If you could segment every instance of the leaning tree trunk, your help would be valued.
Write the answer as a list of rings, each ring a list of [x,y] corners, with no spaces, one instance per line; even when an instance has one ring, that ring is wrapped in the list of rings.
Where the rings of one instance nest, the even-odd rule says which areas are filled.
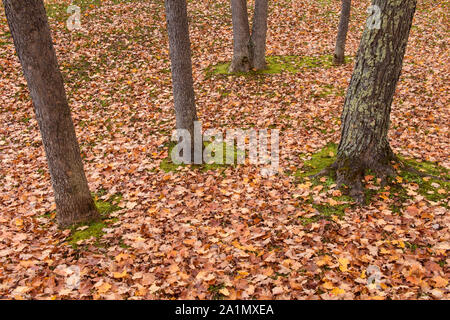
[[[342,0],[341,14],[340,19],[335,49],[335,55],[334,53],[333,63],[336,65],[344,64],[345,60],[345,46],[346,42],[349,23],[350,14],[351,6],[351,0]]]
[[[55,196],[58,223],[61,228],[80,222],[85,222],[100,218],[90,193],[84,171],[79,148],[67,100],[61,73],[59,69],[56,56],[51,37],[44,5],[42,0],[3,0],[6,15],[19,59],[27,82],[43,141]]]
[[[266,48],[267,21],[268,11],[268,0],[255,0],[255,7],[253,20],[252,33],[250,39],[249,45],[250,50],[250,54],[252,58],[253,66],[256,70],[261,70],[266,68],[265,52]]]
[[[189,34],[186,0],[165,0],[166,15],[169,40],[173,88],[174,102],[176,117],[176,128],[187,130],[191,136],[191,155],[194,156],[194,121],[198,120],[196,111],[192,72],[191,52]]]
[[[250,30],[248,18],[247,5],[246,0],[231,0],[233,35],[233,56],[229,71],[230,72],[248,72],[253,67],[253,63],[249,48],[250,34]]]
[[[395,173],[390,163],[394,157],[387,138],[390,119],[391,106],[395,90],[401,71],[404,56],[416,6],[416,0],[374,0],[373,5],[378,6],[381,10],[379,29],[368,23],[364,31],[358,52],[356,64],[347,93],[342,116],[342,133],[336,161],[332,167],[336,170],[338,184],[350,186],[350,193],[359,203],[363,201],[362,185],[361,181],[366,170],[371,168],[384,182],[388,175]]]

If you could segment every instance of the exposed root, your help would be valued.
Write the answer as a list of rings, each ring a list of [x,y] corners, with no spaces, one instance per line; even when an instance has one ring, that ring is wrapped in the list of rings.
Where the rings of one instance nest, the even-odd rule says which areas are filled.
[[[313,179],[325,176],[334,175],[334,174],[336,170],[336,162],[322,170],[316,174],[310,176],[308,177]]]

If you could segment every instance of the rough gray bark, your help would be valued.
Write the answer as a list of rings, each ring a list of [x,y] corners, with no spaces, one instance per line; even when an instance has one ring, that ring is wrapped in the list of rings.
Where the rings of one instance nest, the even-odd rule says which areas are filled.
[[[19,59],[27,82],[43,141],[54,191],[57,211],[57,220],[60,227],[64,227],[81,222],[85,222],[100,218],[90,193],[84,171],[79,148],[67,100],[62,77],[58,64],[51,37],[44,5],[42,0],[3,0],[6,15]]]
[[[233,56],[229,72],[247,72],[252,69],[261,70],[266,68],[265,54],[266,46],[268,7],[268,0],[255,0],[255,5],[252,29],[251,35],[250,32],[246,0],[231,0],[233,32]]]
[[[331,167],[336,170],[338,184],[350,186],[350,194],[360,202],[363,198],[362,187],[362,179],[366,170],[371,168],[385,183],[386,177],[395,173],[390,162],[395,159],[387,138],[389,128],[391,107],[395,90],[401,71],[404,56],[416,6],[416,0],[374,0],[373,5],[379,6],[381,10],[381,25],[380,29],[365,28],[359,48],[355,67],[345,100],[342,117],[342,132],[336,161]]]
[[[188,130],[192,137],[191,143],[192,157],[194,154],[194,121],[198,120],[196,111],[192,72],[191,52],[189,34],[186,0],[165,0],[166,17],[169,40],[174,100],[174,104],[176,115],[176,128]]]
[[[254,69],[259,70],[266,68],[266,62],[265,58],[266,44],[267,27],[268,5],[268,0],[255,0],[255,7],[253,19],[252,32],[250,39],[250,55],[252,56],[252,60]]]
[[[345,46],[347,37],[349,22],[351,7],[351,0],[342,0],[341,12],[339,25],[338,27],[338,31],[333,62],[335,65],[339,65],[345,63]]]
[[[231,0],[233,35],[233,56],[229,71],[230,72],[248,72],[253,67],[252,62],[252,58],[250,55],[249,45],[250,37],[250,30],[248,18],[247,5],[247,0]]]

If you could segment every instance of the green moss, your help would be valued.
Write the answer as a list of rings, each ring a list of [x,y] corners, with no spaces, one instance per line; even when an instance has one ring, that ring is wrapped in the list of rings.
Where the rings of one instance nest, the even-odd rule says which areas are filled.
[[[333,143],[328,143],[323,149],[316,153],[312,155],[310,160],[305,161],[303,167],[295,172],[295,176],[302,178],[306,177],[311,176],[318,173],[332,164],[336,160],[337,148],[337,144]]]
[[[221,283],[223,284],[211,285],[209,286],[208,291],[213,295],[212,299],[215,300],[223,300],[225,296],[220,293],[219,291],[222,289],[226,288],[225,285],[226,284]]]
[[[320,86],[320,91],[313,94],[314,97],[317,98],[325,98],[329,96],[329,95],[340,96],[344,96],[345,94],[345,90],[343,89],[335,88],[334,86],[327,84]]]
[[[5,46],[10,45],[12,44],[12,40],[11,33],[7,31],[2,34],[0,34],[0,46]],[[0,67],[0,71],[1,70],[4,68]]]
[[[240,72],[236,73],[228,73],[230,62],[216,64],[216,65],[208,67],[206,71],[207,76],[218,75],[225,75],[248,76],[264,74],[275,74],[284,72],[297,73],[301,72],[304,68],[328,68],[333,67],[332,59],[332,55],[323,55],[321,56],[270,56],[266,57],[267,67],[265,70],[252,71],[245,73]],[[347,62],[351,61],[352,57],[346,57],[345,60]]]
[[[94,237],[96,238],[96,244],[104,233],[103,228],[107,227],[106,223],[100,222],[94,222],[90,224],[79,225],[73,228],[70,236],[68,239],[68,243],[74,248],[78,248],[78,242],[84,240]],[[87,227],[88,228],[82,228]]]
[[[111,218],[110,214],[115,211],[120,210],[119,204],[123,196],[119,193],[112,196],[106,201],[98,200],[98,196],[102,196],[106,191],[100,189],[99,193],[93,195],[95,200],[95,204],[99,212],[101,217],[101,221],[94,221],[89,223],[85,223],[79,224],[70,228],[71,232],[67,239],[67,243],[75,249],[79,248],[77,242],[95,237],[95,246],[101,246],[101,238],[104,233],[102,229],[113,223],[117,222],[118,218]]]
[[[317,216],[311,217],[299,217],[299,219],[302,225],[306,226],[313,223],[318,221],[324,218],[318,215]]]
[[[103,201],[99,200],[95,201],[95,206],[96,204],[97,209],[102,216],[106,216],[115,211],[119,210],[120,208],[118,205],[122,197],[121,195],[115,195],[107,201]]]
[[[332,217],[334,215],[340,217],[341,217],[345,215],[345,209],[350,207],[350,204],[346,203],[347,204],[335,205],[337,206],[325,205],[318,205],[314,204],[313,207],[318,210],[321,214],[328,217]],[[333,199],[338,200],[337,197],[332,197]],[[350,202],[353,200],[349,199],[347,200]]]
[[[440,202],[443,207],[448,208],[448,204],[447,201],[450,190],[450,177],[449,170],[433,162],[427,161],[419,161],[411,159],[406,159],[402,157],[399,157],[404,163],[421,172],[431,176],[424,177],[414,172],[403,170],[398,174],[404,179],[405,182],[417,184],[419,188],[418,188],[417,192],[429,200],[435,202]],[[404,198],[408,197],[405,190],[401,190],[400,193]]]
[[[72,15],[66,12],[69,4],[65,3],[61,3],[45,2],[45,7],[48,18],[49,17],[61,22],[65,21]],[[98,7],[102,5],[102,0],[72,0],[70,4],[78,6],[81,10],[82,20],[85,16],[86,11],[93,8]]]
[[[238,156],[245,155],[245,151],[238,149],[235,144],[233,150],[234,156],[233,154],[234,164],[226,164],[227,144],[224,142],[217,145],[221,146],[223,151],[223,164],[210,163],[206,163],[199,165],[194,164],[189,166],[193,169],[198,169],[202,171],[215,170],[228,167],[230,166],[234,166],[237,161]],[[166,172],[172,172],[177,171],[181,167],[186,167],[189,165],[183,164],[176,164],[172,162],[170,155],[172,151],[176,144],[172,142],[168,144],[168,154],[169,156],[161,161],[160,166],[161,169]],[[210,146],[210,142],[204,142],[204,147]],[[214,156],[214,152],[212,155]]]
[[[335,143],[329,143],[319,151],[313,154],[309,160],[305,161],[303,167],[294,173],[300,183],[310,183],[310,189],[320,185],[324,188],[320,192],[327,192],[335,185],[335,181],[333,177],[329,176],[314,178],[309,178],[318,173],[332,164],[336,160],[337,146]],[[333,216],[341,217],[345,215],[345,209],[353,207],[353,199],[345,195],[335,196],[329,195],[329,199],[334,199],[337,203],[333,205],[329,203],[314,203],[313,196],[311,193],[305,200],[306,203],[310,205],[320,213],[318,215],[311,217],[300,217],[301,224],[306,225],[324,219],[331,220]]]
[[[403,166],[398,165],[398,175],[402,178],[396,177],[390,179],[388,184],[385,188],[379,185],[374,173],[369,170],[366,172],[366,176],[370,175],[375,177],[371,181],[378,189],[368,188],[364,189],[366,202],[364,203],[369,204],[376,197],[378,201],[380,196],[385,199],[386,195],[389,199],[390,208],[394,214],[401,214],[404,204],[409,199],[413,199],[415,196],[410,194],[406,186],[411,185],[415,186],[414,191],[431,201],[435,202],[448,209],[448,194],[450,191],[450,179],[449,170],[435,163],[427,161],[418,161],[399,157],[402,162],[405,163],[419,171],[432,176],[423,176],[410,170],[406,170]],[[322,193],[330,190],[331,186],[335,184],[334,176],[329,176],[318,178],[310,178],[314,175],[331,165],[335,161],[337,152],[337,145],[333,143],[329,143],[321,150],[311,155],[309,160],[305,161],[303,167],[294,173],[300,183],[309,183],[311,189],[319,185],[323,185]],[[305,225],[324,219],[330,220],[334,216],[342,217],[345,213],[345,210],[354,206],[353,200],[348,196],[344,195],[336,197],[331,195],[328,197],[338,202],[334,206],[327,203],[314,203],[312,194],[302,199],[320,213],[315,216],[306,218],[300,217],[301,223]]]
[[[441,176],[445,179],[450,180],[450,174],[449,170],[443,167],[438,165],[438,163],[427,161],[420,161],[412,159],[407,159],[401,156],[398,156],[402,161],[411,166],[422,172],[424,172],[431,175],[437,176]]]

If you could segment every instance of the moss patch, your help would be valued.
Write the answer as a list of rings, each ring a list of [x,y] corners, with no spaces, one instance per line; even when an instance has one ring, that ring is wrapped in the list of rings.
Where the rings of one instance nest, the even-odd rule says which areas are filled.
[[[406,201],[415,197],[415,193],[448,209],[448,195],[450,192],[450,175],[449,170],[435,163],[427,161],[420,161],[399,157],[400,160],[414,169],[430,176],[422,176],[416,172],[412,172],[399,164],[393,164],[397,170],[398,176],[390,179],[388,185],[384,187],[380,186],[374,174],[369,170],[365,173],[367,178],[365,192],[366,204],[368,204],[373,200],[378,200],[383,199],[389,202],[391,210],[395,213],[400,213],[403,206]],[[312,190],[317,186],[321,186],[321,193],[328,192],[335,184],[334,176],[329,176],[317,178],[309,178],[332,164],[336,159],[337,149],[337,145],[333,143],[329,143],[319,151],[311,155],[308,160],[304,161],[304,166],[293,174],[298,178],[298,183],[302,183]],[[334,216],[340,217],[345,214],[345,209],[353,207],[353,202],[351,198],[345,195],[341,195],[337,197],[329,195],[328,198],[331,204],[325,203],[314,203],[312,195],[302,199],[321,214],[311,217],[301,217],[302,224],[308,224],[323,219],[329,219]]]
[[[52,18],[60,22],[66,21],[72,14],[67,13],[67,9],[69,6],[71,4],[80,7],[82,16],[86,13],[85,11],[102,5],[102,0],[72,0],[70,4],[64,3],[55,3],[45,2],[45,6],[46,12],[48,17]]]
[[[76,225],[70,228],[71,232],[66,242],[76,250],[80,244],[79,242],[87,239],[95,238],[94,245],[99,246],[103,246],[101,240],[104,233],[102,229],[107,227],[111,224],[117,222],[117,218],[110,217],[110,214],[116,211],[121,209],[119,206],[120,201],[122,198],[122,194],[116,194],[111,197],[106,201],[98,200],[98,196],[102,194],[103,190],[100,190],[99,194],[95,195],[94,194],[95,204],[99,212],[101,217],[101,221],[96,221],[89,223],[84,223]]]
[[[225,289],[225,284],[221,283],[223,284],[211,285],[209,286],[208,290],[212,295],[212,299],[215,300],[222,300],[226,297],[221,293],[220,294],[220,290]]]
[[[430,201],[436,202],[440,203],[443,207],[448,208],[448,195],[450,192],[450,171],[436,163],[428,161],[420,161],[399,157],[404,163],[421,172],[431,176],[422,176],[419,174],[405,170],[401,170],[398,175],[404,180],[403,184],[408,183],[417,188],[416,192],[423,196]]]
[[[103,228],[107,227],[106,223],[100,222],[94,222],[90,224],[79,225],[73,228],[70,236],[68,239],[68,244],[74,248],[78,247],[80,241],[86,240],[92,238],[92,237],[96,238],[95,244],[97,244],[104,233]]]
[[[270,56],[266,57],[267,67],[266,69],[257,71],[251,71],[247,73],[238,72],[238,73],[228,73],[230,62],[216,64],[216,65],[208,67],[206,71],[207,76],[218,75],[228,75],[247,76],[265,74],[275,74],[284,72],[297,73],[302,71],[302,69],[309,68],[328,68],[333,67],[332,59],[332,55],[324,55],[320,56]],[[350,57],[346,57],[344,61],[347,63],[353,59]]]
[[[223,156],[223,164],[207,163],[199,165],[195,164],[191,165],[181,164],[177,164],[172,162],[170,155],[173,149],[176,145],[176,143],[172,142],[167,144],[168,150],[168,157],[162,160],[160,164],[161,169],[166,172],[173,172],[178,170],[179,168],[188,167],[202,171],[215,170],[232,166],[236,165],[238,156],[245,156],[245,151],[238,149],[236,145],[233,146],[233,157],[234,161],[233,164],[226,164],[227,146],[225,142],[217,144],[217,148],[222,148]],[[210,146],[211,142],[204,142],[204,147]],[[214,151],[211,155],[214,156]]]
[[[305,161],[303,167],[295,172],[295,176],[302,178],[314,175],[318,173],[324,169],[329,166],[336,160],[337,148],[337,144],[333,143],[328,143],[323,149],[312,155],[310,160]]]
[[[331,220],[335,217],[341,217],[345,215],[345,210],[354,206],[353,201],[350,197],[337,193],[330,193],[335,186],[335,181],[333,177],[309,178],[318,173],[332,164],[336,160],[337,148],[337,144],[333,143],[329,143],[319,151],[311,155],[309,160],[304,161],[304,166],[293,174],[299,179],[297,181],[310,190],[318,189],[320,193],[328,193],[327,202],[315,203],[312,191],[307,197],[302,197],[305,203],[319,212],[319,214],[311,217],[300,217],[301,222],[304,226],[322,219]]]

